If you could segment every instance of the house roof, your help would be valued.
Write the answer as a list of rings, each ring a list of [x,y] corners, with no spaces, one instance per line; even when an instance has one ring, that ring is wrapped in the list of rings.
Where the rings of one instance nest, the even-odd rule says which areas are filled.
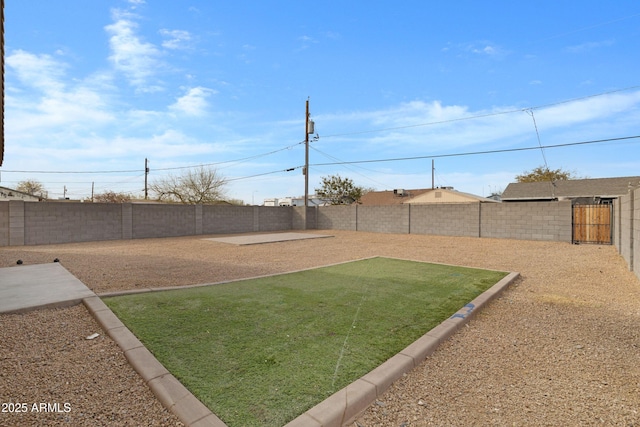
[[[637,188],[640,184],[640,176],[634,176],[630,177],[601,178],[593,179],[565,180],[556,181],[553,183],[549,181],[541,182],[519,183],[510,183],[504,191],[502,195],[502,201],[529,200],[545,200],[561,198],[595,197],[614,198],[624,195],[628,193],[629,188]]]
[[[367,193],[362,196],[359,202],[362,205],[391,205],[407,203],[414,198],[427,192],[431,191],[431,189],[413,189],[411,190],[402,190],[402,196],[393,192],[398,190],[378,191],[372,191]]]
[[[12,199],[33,200],[37,201],[41,199],[37,196],[31,194],[6,187],[0,186],[0,200],[5,199]]]
[[[469,193],[461,192],[456,190],[444,188],[437,188],[435,189],[431,189],[409,201],[405,201],[406,204],[422,204],[445,203],[475,203],[480,202],[499,203],[498,201]]]
[[[440,201],[433,196],[435,192],[447,193],[441,202],[446,203],[479,202],[497,202],[493,200],[467,193],[461,192],[447,188],[437,188],[433,189],[430,188],[426,189],[397,190],[379,191],[374,191],[366,193],[360,200],[360,205],[384,205],[407,204],[420,204],[435,203]]]

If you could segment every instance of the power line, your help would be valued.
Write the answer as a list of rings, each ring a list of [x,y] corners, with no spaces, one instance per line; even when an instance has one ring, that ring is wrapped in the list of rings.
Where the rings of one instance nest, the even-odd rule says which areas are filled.
[[[268,172],[253,175],[241,177],[225,179],[225,182],[230,182],[247,179],[257,177],[274,174],[278,173],[287,172],[293,171],[297,169],[303,168],[303,166],[298,166],[290,168],[287,169]]]
[[[535,130],[537,138],[538,144],[540,147],[541,152],[544,162],[546,170],[548,170],[549,169],[545,153],[541,143],[540,137],[535,117],[533,110],[527,110],[526,112],[532,117],[533,123]]]
[[[344,162],[340,159],[336,158],[336,157],[322,151],[316,148],[317,147],[310,146],[310,148],[322,155],[323,155],[328,158],[335,160],[339,162]],[[376,183],[380,185],[386,186],[386,184],[380,182],[361,173],[357,171],[352,168],[349,168],[343,163],[343,166],[347,167],[347,168],[352,170],[355,173],[365,178],[366,179]],[[361,169],[366,170],[372,172],[376,172],[359,166],[357,166]]]
[[[197,167],[211,166],[235,162],[240,163],[244,161],[250,160],[274,154],[282,151],[289,150],[299,145],[304,144],[304,141],[303,141],[273,151],[256,155],[243,158],[212,163],[166,168],[161,168],[153,169],[153,171],[163,171],[183,169],[187,169]],[[10,173],[28,173],[51,174],[101,174],[124,173],[139,173],[141,169],[136,169],[132,170],[116,170],[94,171],[50,171],[28,170],[1,170],[1,172]]]
[[[324,166],[387,162],[402,161],[455,157],[513,152],[525,151],[556,148],[594,144],[606,142],[612,142],[636,139],[640,138],[640,134],[635,136],[631,136],[570,143],[558,144],[542,146],[542,145],[537,146],[506,149],[469,152],[417,156],[396,158],[379,159],[348,161],[340,161],[325,163],[319,163],[311,164],[308,166]],[[231,182],[258,177],[297,170],[304,167],[301,165],[295,167],[267,172],[246,176],[226,179],[226,182]]]
[[[277,153],[281,151],[289,150],[299,145],[304,144],[304,141],[303,141],[270,152],[238,159],[205,164],[201,164],[190,166],[186,166],[166,168],[162,168],[152,169],[155,171],[163,171],[172,170],[187,169],[195,167],[213,166],[222,164],[231,163],[240,163],[248,160],[252,160],[258,158],[263,157]]]
[[[541,146],[516,148],[496,150],[457,153],[419,156],[395,158],[368,160],[349,161],[329,163],[320,163],[309,165],[312,166],[323,166],[349,164],[374,163],[413,160],[468,156],[472,155],[491,154],[535,150],[547,148],[555,148],[593,144],[607,142],[619,141],[640,138],[640,134],[636,136],[632,136],[579,142],[560,144]]]

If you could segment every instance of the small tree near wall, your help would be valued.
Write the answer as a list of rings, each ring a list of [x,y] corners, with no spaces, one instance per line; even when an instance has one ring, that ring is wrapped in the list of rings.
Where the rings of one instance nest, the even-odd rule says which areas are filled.
[[[530,171],[526,171],[515,177],[516,181],[520,183],[534,182],[557,181],[575,179],[581,179],[572,172],[564,171],[561,169],[550,169],[545,166],[540,166]]]
[[[224,200],[225,188],[227,183],[224,177],[218,173],[216,169],[210,168],[200,167],[195,169],[191,169],[180,175],[170,175],[152,182],[149,187],[156,195],[158,201],[162,201],[179,202],[185,204],[208,204],[218,202]]]
[[[329,201],[332,205],[351,204],[359,201],[360,199],[367,191],[362,187],[354,185],[353,181],[348,178],[343,178],[338,175],[331,175],[333,176],[321,177],[322,183],[321,187],[315,189],[316,194],[321,198]]]

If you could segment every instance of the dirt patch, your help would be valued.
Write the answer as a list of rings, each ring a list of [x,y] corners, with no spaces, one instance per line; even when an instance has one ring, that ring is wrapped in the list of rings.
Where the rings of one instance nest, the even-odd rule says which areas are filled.
[[[633,425],[640,423],[640,331],[640,284],[612,246],[572,245],[567,243],[388,234],[314,230],[314,234],[327,233],[336,237],[239,247],[202,240],[210,236],[1,248],[0,267],[14,266],[19,258],[26,264],[47,263],[58,257],[64,267],[97,293],[128,289],[208,283],[289,271],[377,255],[520,272],[523,278],[488,307],[414,371],[400,380],[362,415],[353,426],[502,425]],[[81,306],[62,310],[45,310],[30,314],[0,316],[0,402],[37,401],[50,402],[68,400],[73,410],[67,413],[45,415],[0,413],[0,425],[56,423],[70,425],[176,425],[177,419],[163,409],[130,368],[114,343],[103,334],[96,342],[84,338],[98,329],[85,309]],[[55,322],[66,325],[52,330]],[[32,359],[35,350],[41,359]]]

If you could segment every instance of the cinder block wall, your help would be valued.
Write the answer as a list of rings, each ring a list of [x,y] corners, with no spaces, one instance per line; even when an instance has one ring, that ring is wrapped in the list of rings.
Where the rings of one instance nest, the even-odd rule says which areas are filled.
[[[633,254],[632,259],[630,263],[630,269],[635,272],[636,276],[640,279],[640,188],[633,191],[634,197],[634,203],[633,226],[632,224],[633,232]]]
[[[572,214],[571,201],[556,202],[486,203],[375,206],[335,206],[318,208],[318,229],[338,229],[390,233],[403,233],[502,238],[533,240],[545,240],[571,242],[572,234]]]
[[[411,205],[410,212],[410,233],[417,234],[426,234],[456,236],[461,236],[480,237],[480,203],[466,203],[464,204]]]
[[[254,207],[248,206],[232,206],[204,205],[202,208],[202,234],[211,234],[238,233],[258,231],[254,224],[254,218],[256,215],[254,211]]]
[[[258,231],[271,231],[288,230],[292,229],[293,215],[293,209],[285,207],[253,207],[258,215],[259,224],[258,227]],[[312,209],[308,210],[312,212]]]
[[[136,239],[143,238],[174,237],[179,236],[194,235],[196,226],[196,205],[132,204],[132,238]]]
[[[318,229],[318,211],[316,207],[307,207],[307,226],[305,227],[304,211],[304,207],[297,206],[291,208],[292,217],[292,223],[291,227],[293,230]]]
[[[0,245],[23,245],[85,241],[159,237],[303,229],[301,207],[207,206],[198,205],[100,204],[10,201],[0,203]],[[372,206],[332,206],[308,209],[308,228],[365,231],[385,233],[410,233],[540,240],[571,241],[571,202],[550,202],[524,203]],[[620,221],[616,220],[616,236],[620,236],[616,242],[628,263],[631,258],[632,237],[638,233],[632,225],[633,215],[638,216],[637,210],[631,211],[630,196],[620,201]]]
[[[397,234],[409,233],[410,229],[409,224],[409,215],[410,205],[391,205],[387,206],[357,206],[357,230],[362,231],[384,233],[399,233]]]
[[[627,263],[632,270],[633,267],[633,248],[634,226],[633,222],[634,218],[634,193],[629,193],[628,195],[620,198],[620,218],[619,249],[619,253]]]
[[[0,246],[9,246],[9,207],[11,202],[4,202],[0,204]]]
[[[620,226],[620,212],[621,206],[619,198],[614,200],[613,205],[613,209],[614,213],[613,218],[613,224],[612,243],[620,254],[620,235],[621,231]]]
[[[532,240],[545,240],[571,242],[572,238],[572,209],[570,201],[562,201],[558,202],[537,202],[503,203],[499,204],[487,203],[481,205],[480,220],[481,228],[480,237],[502,238]]]
[[[357,230],[357,221],[358,205],[350,205],[348,206],[333,206],[319,207],[317,210],[317,228],[320,229],[348,230]]]
[[[116,204],[94,204],[72,203],[42,202],[23,202],[24,228],[24,240],[23,244],[27,245],[106,240],[116,240],[122,238],[121,206]]]

